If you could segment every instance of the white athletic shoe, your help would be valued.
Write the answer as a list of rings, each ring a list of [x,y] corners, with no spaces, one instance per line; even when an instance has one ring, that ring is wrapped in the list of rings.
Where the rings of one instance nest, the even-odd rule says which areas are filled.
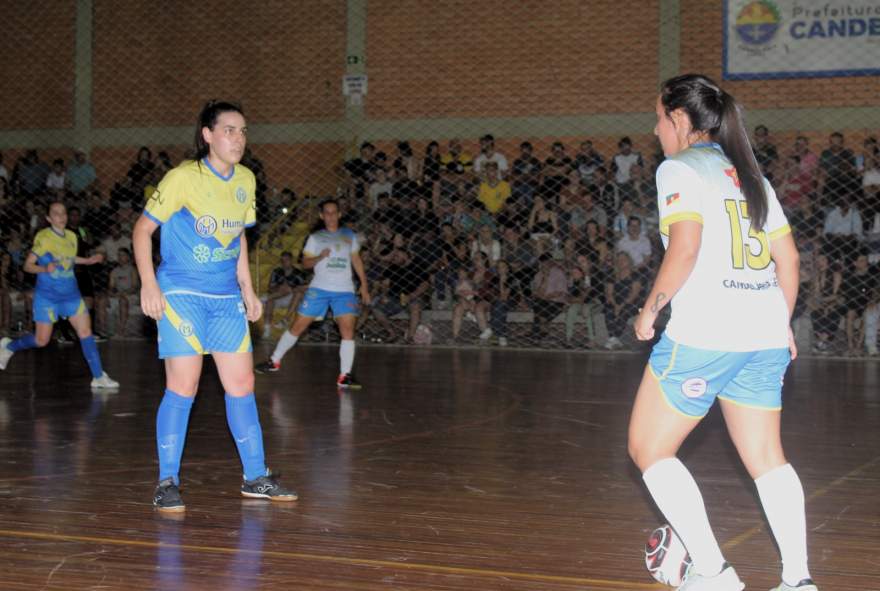
[[[11,343],[11,339],[5,337],[0,340],[0,370],[5,370],[9,361],[14,354],[14,352],[8,349],[8,344]]]
[[[795,586],[791,586],[783,582],[778,586],[769,591],[818,591],[817,585],[810,579],[804,579]]]
[[[93,378],[91,382],[91,388],[96,389],[119,389],[120,384],[114,380],[110,378],[105,371],[99,378]]]
[[[706,577],[697,573],[690,569],[683,584],[677,588],[680,591],[741,591],[745,588],[745,584],[740,580],[733,567],[726,563],[720,573],[712,577]]]
[[[480,333],[479,337],[481,341],[485,341],[491,337],[493,333],[491,328],[486,328],[485,330]]]
[[[506,347],[508,344],[508,339],[505,337],[499,337],[498,340],[498,345],[502,347]]]

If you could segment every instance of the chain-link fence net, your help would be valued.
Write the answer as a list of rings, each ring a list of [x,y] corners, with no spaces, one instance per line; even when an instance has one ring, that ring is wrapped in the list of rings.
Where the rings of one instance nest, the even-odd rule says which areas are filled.
[[[50,199],[64,199],[83,254],[101,250],[107,263],[79,270],[80,288],[93,307],[97,331],[112,336],[148,337],[154,326],[139,313],[137,277],[130,258],[131,227],[163,174],[186,158],[200,105],[212,97],[241,101],[251,130],[246,164],[258,178],[258,224],[249,237],[254,279],[268,306],[254,333],[273,341],[291,320],[310,277],[300,266],[301,247],[317,219],[317,203],[328,196],[339,199],[346,224],[358,233],[373,302],[361,310],[357,337],[366,342],[561,348],[637,349],[630,327],[663,257],[659,239],[654,172],[664,157],[653,135],[655,98],[662,79],[690,70],[713,76],[745,106],[757,159],[777,191],[801,249],[802,283],[794,323],[801,352],[876,353],[878,305],[876,264],[880,253],[880,157],[878,147],[880,5],[874,3],[766,1],[516,2],[317,0],[242,5],[220,0],[208,13],[197,3],[152,3],[130,0],[40,3],[4,2],[4,81],[0,95],[2,278],[0,332],[29,330],[33,279],[21,266]],[[330,318],[314,325],[306,340],[338,339]]]

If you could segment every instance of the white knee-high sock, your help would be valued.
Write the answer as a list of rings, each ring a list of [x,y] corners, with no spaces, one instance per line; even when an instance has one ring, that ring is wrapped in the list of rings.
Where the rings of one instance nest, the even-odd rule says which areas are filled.
[[[725,561],[710,526],[701,494],[691,474],[678,458],[668,458],[657,462],[643,472],[643,479],[657,505],[683,542],[691,556],[696,572],[705,576],[714,576],[720,572]]]
[[[285,330],[280,338],[270,359],[275,363],[279,363],[285,354],[296,344],[298,337],[293,335],[287,330]]]
[[[761,502],[772,531],[780,550],[783,564],[782,579],[787,584],[792,586],[809,577],[806,537],[805,500],[802,485],[791,464],[785,464],[761,476],[755,481]]]
[[[340,354],[340,374],[347,374],[351,372],[355,355],[355,340],[341,340],[339,352]]]

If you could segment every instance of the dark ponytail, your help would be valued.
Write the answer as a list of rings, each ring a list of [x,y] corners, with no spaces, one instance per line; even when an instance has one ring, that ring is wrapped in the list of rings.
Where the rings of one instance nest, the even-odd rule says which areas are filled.
[[[244,116],[243,108],[240,104],[226,101],[220,101],[212,99],[204,105],[198,117],[194,140],[194,148],[193,159],[198,162],[207,157],[210,151],[210,146],[204,139],[202,135],[202,129],[206,127],[213,130],[218,118],[222,113],[229,112],[236,112]]]
[[[768,201],[762,174],[754,155],[744,124],[740,106],[732,96],[707,77],[694,74],[687,74],[667,80],[661,87],[661,102],[667,115],[680,108],[688,115],[694,132],[707,132],[711,140],[718,143],[735,168],[741,190],[746,199],[749,217],[754,228],[763,228],[767,217]]]

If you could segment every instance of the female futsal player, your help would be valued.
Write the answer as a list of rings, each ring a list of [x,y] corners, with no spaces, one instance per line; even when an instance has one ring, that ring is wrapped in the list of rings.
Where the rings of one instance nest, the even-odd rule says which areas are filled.
[[[100,357],[91,328],[91,320],[79,290],[74,272],[74,265],[93,265],[103,261],[103,255],[97,254],[90,257],[76,257],[78,239],[75,233],[66,229],[67,211],[63,202],[54,202],[49,205],[47,219],[49,226],[36,234],[32,250],[28,255],[23,266],[25,271],[37,275],[33,309],[35,332],[12,341],[7,338],[0,339],[0,370],[4,370],[13,354],[22,350],[47,346],[51,337],[54,323],[60,318],[68,318],[79,338],[83,353],[93,376],[91,383],[92,389],[114,389],[119,387],[119,383],[111,379],[103,370]]]
[[[702,497],[689,471],[675,456],[683,441],[719,397],[726,424],[742,461],[752,478],[783,559],[782,582],[774,591],[818,591],[808,572],[803,488],[797,475],[785,459],[780,438],[781,384],[787,367],[797,354],[789,324],[798,289],[798,254],[780,206],[768,182],[759,173],[735,99],[706,77],[688,74],[664,82],[656,107],[657,123],[655,130],[667,158],[657,170],[658,200],[665,254],[659,273],[633,328],[640,340],[652,339],[657,313],[671,300],[673,313],[664,334],[653,350],[635,401],[629,429],[629,451],[657,505],[688,548],[693,563],[681,591],[739,591],[745,587],[732,567],[726,563],[708,521]]]
[[[179,470],[191,407],[198,388],[204,354],[212,353],[224,389],[228,424],[236,443],[243,467],[242,496],[292,502],[297,494],[281,487],[265,465],[262,435],[254,393],[253,361],[248,322],[259,319],[263,307],[252,286],[244,228],[255,224],[255,176],[239,163],[246,145],[246,124],[240,105],[211,101],[201,110],[195,136],[195,158],[168,172],[152,195],[134,229],[133,243],[141,284],[141,303],[144,314],[158,321],[159,357],[165,360],[166,388],[156,419],[160,479],[152,501],[159,510],[176,512],[185,510],[179,491]],[[152,265],[152,233],[161,225],[161,264],[156,274]]]
[[[347,388],[360,388],[351,373],[355,354],[354,334],[358,310],[358,302],[355,294],[352,270],[356,273],[360,282],[360,295],[364,304],[370,304],[370,295],[362,261],[359,253],[360,245],[357,235],[349,228],[339,228],[340,215],[338,201],[328,198],[319,205],[320,217],[325,228],[310,235],[303,249],[302,265],[305,269],[314,269],[314,276],[298,310],[298,315],[289,329],[283,333],[269,360],[258,365],[256,369],[259,373],[279,371],[282,357],[293,347],[314,320],[324,316],[330,307],[341,334],[340,353],[340,372],[336,386]]]

